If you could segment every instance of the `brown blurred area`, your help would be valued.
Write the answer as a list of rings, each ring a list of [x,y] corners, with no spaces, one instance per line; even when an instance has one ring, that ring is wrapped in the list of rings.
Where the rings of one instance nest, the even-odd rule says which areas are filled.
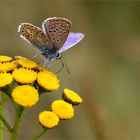
[[[56,92],[49,94],[44,94],[37,105],[27,111],[25,117],[22,122],[22,126],[18,138],[20,140],[30,140],[31,136],[36,134],[41,128],[38,122],[38,113],[44,110],[49,109],[52,101],[56,99],[60,99],[63,88],[67,87],[76,91],[83,97],[83,103],[75,108],[75,116],[73,119],[66,121],[61,121],[57,127],[48,131],[47,135],[41,138],[44,140],[106,140],[136,140],[140,139],[140,82],[140,1],[100,1],[68,0],[38,1],[40,0],[30,1],[19,0],[11,1],[0,1],[0,55],[7,55],[12,56],[19,55],[24,56],[29,58],[36,54],[36,50],[29,46],[25,41],[21,40],[17,31],[18,25],[23,22],[28,22],[40,27],[43,21],[48,17],[58,16],[67,18],[71,20],[73,25],[71,30],[74,32],[82,32],[85,34],[85,38],[78,44],[63,54],[71,73],[69,76],[65,68],[57,75],[61,81],[61,88]],[[12,124],[12,111],[11,107],[7,105],[7,115]],[[57,70],[60,66],[60,62],[54,62],[52,70]]]

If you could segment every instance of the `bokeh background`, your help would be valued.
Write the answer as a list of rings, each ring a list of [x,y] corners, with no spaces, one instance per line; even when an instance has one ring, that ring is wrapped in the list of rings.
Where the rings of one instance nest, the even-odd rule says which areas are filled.
[[[67,18],[71,20],[73,25],[71,30],[74,32],[83,32],[85,36],[84,40],[63,54],[71,73],[70,76],[64,68],[58,75],[58,76],[61,81],[61,88],[56,92],[49,94],[44,94],[37,105],[27,111],[25,117],[22,122],[22,126],[19,133],[18,140],[30,140],[31,136],[35,135],[41,128],[38,122],[38,113],[44,110],[49,109],[52,101],[61,98],[61,93],[63,88],[67,87],[76,91],[82,96],[84,103],[75,108],[75,116],[72,120],[62,121],[56,128],[49,130],[47,134],[41,139],[56,140],[118,140],[136,140],[140,139],[140,1],[103,1],[61,0],[44,1],[38,0],[31,1],[17,0],[14,1],[2,0],[0,2],[0,55],[8,55],[13,57],[16,55],[24,56],[29,58],[36,54],[36,50],[30,47],[25,41],[21,40],[17,31],[18,25],[22,22],[28,22],[40,27],[43,21],[48,17],[58,16]],[[12,124],[13,122],[13,110],[9,103],[6,109],[7,110],[6,114]],[[56,71],[60,68],[60,62],[54,62],[51,70]],[[8,140],[7,134],[4,139]]]

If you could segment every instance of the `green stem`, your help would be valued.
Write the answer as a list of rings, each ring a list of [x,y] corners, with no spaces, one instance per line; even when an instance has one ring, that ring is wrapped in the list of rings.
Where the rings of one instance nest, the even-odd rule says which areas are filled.
[[[24,108],[20,106],[17,106],[16,110],[15,123],[13,129],[13,130],[10,135],[10,140],[16,140],[17,136],[17,132],[19,128],[21,121],[24,110]]]
[[[4,109],[6,101],[6,97],[4,96],[3,92],[0,91],[0,98],[1,96],[0,103],[0,140],[3,140],[3,124],[7,125],[5,126],[8,127],[9,132],[11,128],[10,127],[8,123],[4,118],[3,116],[4,114]]]
[[[37,140],[45,134],[48,129],[46,128],[44,128],[43,131],[41,131],[38,135],[31,139],[33,140]]]
[[[0,113],[0,118],[1,122],[5,125],[9,132],[12,132],[12,129],[9,124]],[[2,140],[1,138],[0,140]],[[2,129],[2,128],[1,127],[1,129]],[[1,130],[0,129],[0,131],[1,131]]]

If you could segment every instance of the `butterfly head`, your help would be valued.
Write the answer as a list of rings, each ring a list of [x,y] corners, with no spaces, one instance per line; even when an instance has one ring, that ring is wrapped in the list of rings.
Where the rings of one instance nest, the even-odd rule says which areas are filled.
[[[61,54],[57,51],[51,49],[47,49],[43,51],[42,50],[42,54],[45,58],[50,60],[59,59],[61,58]]]

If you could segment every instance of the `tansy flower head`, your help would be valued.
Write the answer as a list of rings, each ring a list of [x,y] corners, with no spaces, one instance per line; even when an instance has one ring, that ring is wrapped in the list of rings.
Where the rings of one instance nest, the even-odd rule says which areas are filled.
[[[23,68],[18,68],[20,69],[15,69],[12,74],[13,74],[14,79],[18,82],[22,84],[27,84],[32,83],[36,80],[37,76],[37,73],[32,70],[25,69]]]
[[[16,60],[21,59],[28,59],[22,56],[16,56],[14,57]]]
[[[0,73],[0,87],[5,87],[7,85],[11,84],[11,83],[13,80],[13,76],[9,73]]]
[[[59,121],[59,119],[57,115],[53,112],[49,111],[44,111],[40,113],[39,116],[39,121],[42,126],[46,128],[52,128],[58,125]]]
[[[36,62],[33,61],[25,58],[19,58],[21,59],[17,59],[16,62],[21,66],[25,68],[27,68],[31,69],[36,67],[37,66]]]
[[[34,105],[38,102],[39,98],[39,96],[38,92],[34,87],[27,85],[23,85],[21,86],[17,86],[12,92],[12,97],[15,102],[20,105],[24,107],[30,107]]]
[[[0,63],[0,72],[7,72],[11,71],[15,69],[17,65],[13,62],[3,62],[5,63]]]
[[[0,62],[7,62],[12,60],[12,58],[8,56],[0,55]]]
[[[63,100],[56,100],[52,103],[51,107],[53,112],[61,119],[69,119],[73,117],[74,115],[74,109],[72,105],[68,103]]]
[[[82,98],[76,93],[73,91],[69,89],[65,88],[62,95],[63,99],[68,102],[74,105],[77,105],[81,103],[82,102]]]
[[[37,77],[37,81],[39,85],[49,91],[54,91],[58,89],[60,85],[59,81],[56,76],[56,75],[51,72],[47,71],[42,71],[38,73]]]

